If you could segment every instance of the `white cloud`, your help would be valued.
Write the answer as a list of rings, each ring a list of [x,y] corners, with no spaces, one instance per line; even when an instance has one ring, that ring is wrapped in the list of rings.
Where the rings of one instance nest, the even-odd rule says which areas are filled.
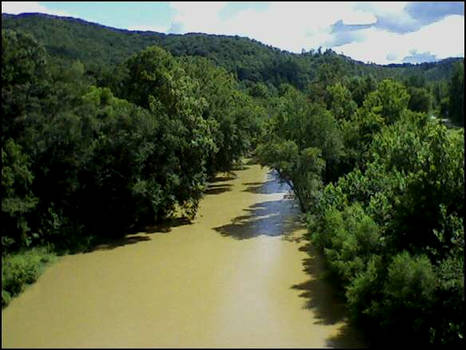
[[[353,3],[343,2],[271,2],[265,10],[245,9],[228,18],[222,20],[219,15],[220,10],[225,6],[226,2],[192,3],[171,2],[171,6],[177,11],[173,23],[182,24],[182,32],[199,32],[232,35],[248,36],[267,44],[291,51],[300,52],[302,48],[316,48],[331,39],[331,25],[341,19],[346,24],[368,24],[375,23],[376,19],[373,15],[362,10],[355,9]]]
[[[434,55],[439,59],[450,57],[464,56],[464,16],[454,15],[443,18],[439,21],[423,27],[417,31],[403,34],[389,32],[384,30],[372,28],[360,30],[365,39],[360,42],[349,43],[338,47],[338,52],[342,52],[346,55],[365,62],[369,61],[381,64],[393,63],[394,59],[390,61],[386,58],[395,58],[398,63],[405,57],[410,55],[414,52],[428,52]]]
[[[369,2],[361,3],[339,2],[272,2],[264,10],[245,9],[232,16],[222,20],[219,15],[220,10],[225,6],[226,2],[196,3],[182,3],[176,2],[170,4],[177,12],[173,21],[182,28],[181,33],[192,32],[246,36],[288,51],[300,52],[302,48],[307,49],[326,48],[325,43],[331,43],[335,36],[331,31],[332,25],[341,19],[345,25],[356,24],[375,24],[378,16],[400,24],[400,28],[418,23],[405,11],[406,2]],[[380,28],[371,27],[353,32],[358,41],[335,47],[336,51],[365,62],[369,61],[384,64],[398,62],[413,52],[430,52],[439,58],[464,55],[464,16],[455,15],[446,17],[439,21],[423,27],[416,31],[405,33],[396,33]]]
[[[406,37],[407,42],[420,52],[425,52],[429,51],[440,58],[444,58],[454,56],[464,56],[464,16],[456,15],[451,15],[439,21],[426,26],[420,29],[419,31],[407,34]]]
[[[2,13],[14,14],[27,13],[34,13],[36,12],[50,14],[60,16],[70,16],[70,14],[64,11],[56,10],[51,10],[41,5],[37,2],[6,2],[2,1],[1,3]]]
[[[361,11],[354,11],[347,16],[343,15],[342,20],[345,25],[363,25],[372,24],[376,23],[377,19],[373,14]]]
[[[214,33],[209,29],[214,29],[214,31],[221,26],[221,21],[219,15],[220,10],[228,3],[225,2],[171,2],[170,5],[176,12],[173,23],[181,24],[183,32],[197,32]]]

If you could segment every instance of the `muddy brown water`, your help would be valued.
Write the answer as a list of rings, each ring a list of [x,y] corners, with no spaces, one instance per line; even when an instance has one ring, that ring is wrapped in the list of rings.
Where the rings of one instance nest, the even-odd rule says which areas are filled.
[[[308,255],[309,243],[301,237],[305,230],[298,219],[299,211],[296,203],[290,198],[287,186],[278,182],[272,172],[257,165],[248,165],[233,176],[219,176],[208,188],[196,218],[191,224],[180,222],[167,230],[152,229],[97,248],[93,252],[66,256],[46,270],[36,283],[29,287],[2,312],[2,347],[281,347],[363,347],[364,343],[359,333],[347,324],[343,305],[336,299],[330,286],[322,279],[323,263],[317,254]]]

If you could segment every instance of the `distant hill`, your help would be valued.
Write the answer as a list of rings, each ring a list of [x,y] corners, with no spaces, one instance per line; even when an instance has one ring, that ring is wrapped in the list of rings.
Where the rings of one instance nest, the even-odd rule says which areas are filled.
[[[305,87],[318,76],[324,66],[333,74],[352,76],[362,76],[371,74],[377,79],[389,78],[405,79],[413,75],[420,76],[427,81],[449,79],[452,71],[453,63],[464,58],[450,58],[434,63],[388,65],[366,64],[328,50],[324,52],[317,51],[297,54],[275,48],[246,37],[189,33],[184,35],[122,30],[88,22],[80,19],[35,13],[16,15],[2,14],[2,29],[11,29],[31,33],[38,41],[42,43],[52,57],[64,61],[80,60],[89,69],[101,69],[107,66],[121,63],[131,55],[151,45],[158,45],[168,50],[175,56],[189,55],[206,57],[237,75],[239,80],[247,82],[264,82],[277,86],[282,83],[289,83],[301,89]]]

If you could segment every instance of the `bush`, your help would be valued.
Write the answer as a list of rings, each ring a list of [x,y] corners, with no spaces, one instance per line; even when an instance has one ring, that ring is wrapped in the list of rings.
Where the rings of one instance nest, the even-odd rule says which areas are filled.
[[[383,276],[381,273],[383,268],[381,256],[373,255],[370,258],[364,270],[357,274],[348,286],[345,293],[348,303],[349,315],[352,320],[359,322],[370,329],[375,328],[371,318],[371,316],[379,314],[380,304],[381,285]]]
[[[380,315],[375,315],[380,321],[382,328],[390,330],[390,334],[424,343],[429,340],[429,330],[433,307],[435,300],[435,291],[437,287],[437,280],[431,264],[426,255],[416,256],[411,256],[408,252],[404,251],[394,257],[392,262],[388,267],[388,275],[383,288],[383,301],[381,306]]]
[[[11,298],[17,295],[24,290],[25,286],[36,281],[42,272],[46,264],[55,260],[55,254],[51,252],[49,248],[43,247],[37,247],[29,250],[7,255],[3,257],[2,268],[2,308],[9,304]]]
[[[364,211],[360,204],[356,203],[341,211],[331,207],[323,217],[325,230],[322,232],[323,238],[327,243],[324,249],[330,268],[335,272],[345,285],[349,283],[358,274],[365,270],[370,257],[380,251],[383,245],[383,241],[380,235],[380,229],[376,224]]]

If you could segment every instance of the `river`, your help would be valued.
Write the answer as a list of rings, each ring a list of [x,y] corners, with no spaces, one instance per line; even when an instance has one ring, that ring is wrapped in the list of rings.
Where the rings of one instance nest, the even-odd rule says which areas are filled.
[[[2,311],[2,347],[268,347],[364,347],[361,336],[346,323],[344,307],[322,277],[324,271],[321,259],[301,236],[306,231],[298,219],[299,209],[289,195],[287,186],[278,182],[271,171],[258,165],[246,165],[244,169],[235,171],[235,176],[220,176],[210,185],[200,205],[196,219],[191,224],[180,221],[165,229],[155,227],[96,248],[92,252],[65,256],[48,268],[40,278]]]

